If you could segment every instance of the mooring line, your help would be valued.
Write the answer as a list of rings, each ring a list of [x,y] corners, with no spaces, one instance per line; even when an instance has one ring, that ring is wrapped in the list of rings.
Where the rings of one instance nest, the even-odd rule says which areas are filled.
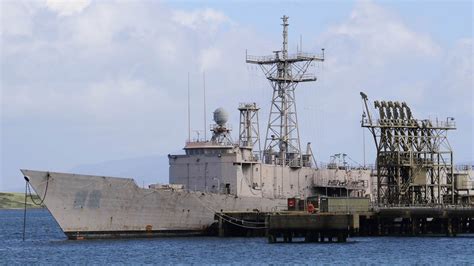
[[[260,224],[265,225],[265,222],[259,222],[247,221],[243,219],[239,219],[225,214],[217,211],[203,203],[203,201],[197,196],[193,194],[190,195],[192,195],[200,202],[203,207],[213,212],[218,216],[225,221],[226,221],[237,226],[249,229],[265,229],[268,227],[250,226],[245,226],[244,223],[253,224],[257,225]],[[233,220],[238,221],[236,222],[235,222],[231,221]],[[243,224],[238,224],[238,222],[240,222]]]
[[[46,177],[47,177],[46,181],[46,185],[43,197],[42,198],[38,195],[37,195],[40,200],[39,204],[33,197],[29,185],[29,180],[26,176],[25,179],[27,183],[27,189],[29,193],[30,198],[33,204],[37,205],[38,206],[42,206],[46,197],[48,190],[50,177],[50,173],[48,172]]]
[[[26,217],[27,201],[27,196],[28,186],[28,182],[25,176],[25,191],[24,208],[23,231],[23,241],[25,241],[26,224]]]

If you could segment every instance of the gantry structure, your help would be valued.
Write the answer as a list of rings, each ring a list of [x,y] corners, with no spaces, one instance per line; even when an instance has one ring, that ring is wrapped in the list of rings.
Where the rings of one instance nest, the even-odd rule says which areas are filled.
[[[408,205],[436,205],[455,204],[458,192],[455,188],[454,179],[453,152],[447,138],[448,131],[455,129],[455,122],[453,117],[442,121],[425,119],[421,120],[415,119],[410,108],[405,102],[389,101],[374,101],[374,106],[378,113],[378,117],[372,116],[369,108],[367,95],[360,92],[364,105],[361,126],[369,129],[373,136],[377,152],[376,166],[377,190],[377,202],[379,206]]]
[[[295,90],[299,82],[311,82],[317,80],[316,76],[306,72],[314,61],[324,61],[324,48],[320,55],[305,53],[299,51],[295,54],[288,54],[288,16],[282,16],[283,36],[283,41],[281,50],[275,51],[273,55],[267,56],[256,56],[246,55],[246,63],[255,64],[259,66],[270,83],[273,90],[271,105],[267,128],[263,154],[263,162],[268,163],[293,167],[301,167],[305,165],[304,158],[308,157],[302,155],[296,105]]]

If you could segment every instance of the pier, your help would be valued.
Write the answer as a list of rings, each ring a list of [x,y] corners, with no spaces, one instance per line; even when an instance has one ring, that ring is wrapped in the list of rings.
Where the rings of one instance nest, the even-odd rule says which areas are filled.
[[[370,215],[360,215],[360,229],[357,235],[364,236],[414,236],[427,235],[450,236],[456,236],[459,234],[469,234],[474,233],[474,207],[450,206],[437,206],[433,207],[425,206],[409,206],[405,207],[374,207]]]
[[[358,215],[333,213],[310,213],[303,211],[287,211],[283,212],[261,213],[263,212],[221,212],[215,214],[215,218],[218,222],[218,234],[220,237],[239,236],[251,237],[260,236],[266,236],[269,243],[284,242],[293,242],[293,239],[303,239],[304,242],[346,242],[350,233],[358,230],[359,226],[359,219]]]
[[[460,234],[474,234],[474,207],[448,206],[422,207],[416,206],[409,206],[405,207],[374,207],[367,211],[360,211],[350,212],[349,208],[347,212],[322,212],[317,210],[313,213],[304,211],[256,212],[219,212],[214,215],[218,225],[218,237],[267,237],[269,243],[283,242],[288,243],[295,241],[304,242],[346,242],[348,237],[371,236],[444,236],[455,237]]]
[[[279,242],[280,238],[284,242],[293,242],[293,238],[304,238],[304,242],[331,242],[335,241],[340,242],[346,242],[350,232],[358,229],[359,225],[358,217],[351,214],[323,213],[312,214],[303,212],[289,212],[285,213],[276,213],[270,214],[266,217],[267,235],[269,244]]]

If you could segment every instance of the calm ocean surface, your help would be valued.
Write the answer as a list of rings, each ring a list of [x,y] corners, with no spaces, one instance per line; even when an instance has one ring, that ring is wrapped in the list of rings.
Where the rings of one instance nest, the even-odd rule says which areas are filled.
[[[474,265],[474,236],[453,238],[437,237],[404,238],[392,237],[366,237],[349,239],[349,243],[337,244],[320,244],[316,243],[306,244],[267,244],[266,238],[220,238],[214,237],[168,238],[121,240],[104,240],[68,241],[48,211],[44,210],[28,210],[27,237],[25,242],[22,241],[23,210],[0,210],[0,264],[23,264],[27,263],[50,264],[172,264],[180,263],[209,264],[279,264],[283,263],[314,264],[465,264]]]

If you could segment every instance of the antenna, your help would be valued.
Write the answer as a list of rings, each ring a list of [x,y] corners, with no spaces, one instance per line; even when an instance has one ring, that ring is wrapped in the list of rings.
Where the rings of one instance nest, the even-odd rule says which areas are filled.
[[[300,44],[299,48],[300,50],[298,51],[302,52],[302,34],[300,34]]]
[[[207,141],[207,129],[206,131],[207,124],[207,120],[206,115],[207,117],[206,106],[206,84],[205,77],[205,73],[203,70],[203,91],[204,113],[204,141]]]
[[[192,141],[191,140],[191,135],[190,114],[190,75],[188,71],[187,88],[188,89],[187,93],[188,103],[187,101],[188,115],[188,142]]]
[[[195,141],[199,142],[200,140],[200,130],[194,130],[194,131],[197,135],[197,140]]]

